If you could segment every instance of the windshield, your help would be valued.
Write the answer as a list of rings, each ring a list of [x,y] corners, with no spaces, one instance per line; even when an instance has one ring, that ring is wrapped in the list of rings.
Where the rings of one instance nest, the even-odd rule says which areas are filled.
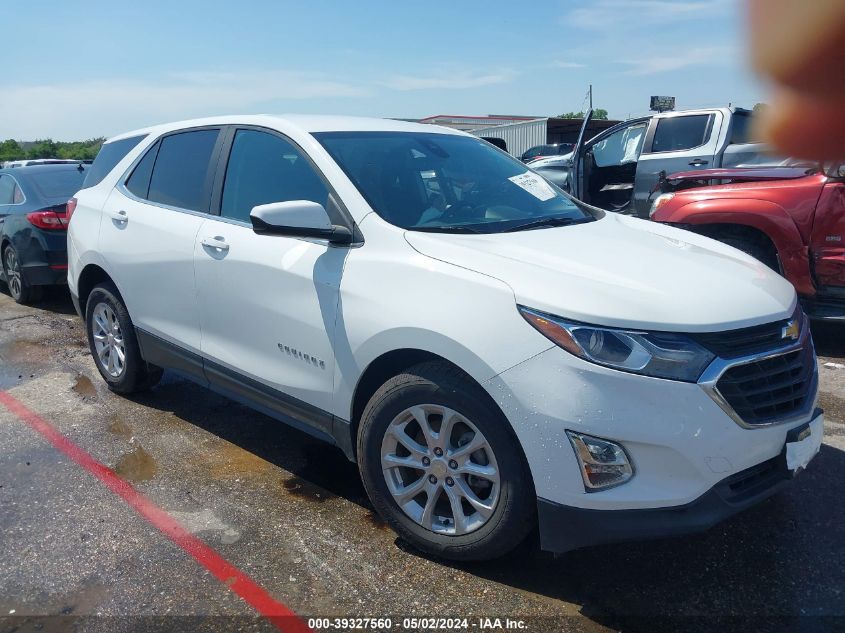
[[[313,134],[344,171],[376,212],[388,222],[406,229],[423,231],[495,233],[513,229],[519,225],[539,226],[536,221],[544,219],[579,222],[594,219],[560,191],[536,174],[526,169],[525,165],[480,139],[449,134],[393,132],[332,132]]]

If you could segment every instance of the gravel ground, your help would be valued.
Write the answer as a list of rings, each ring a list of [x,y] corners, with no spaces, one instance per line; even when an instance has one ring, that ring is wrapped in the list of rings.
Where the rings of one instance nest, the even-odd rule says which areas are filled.
[[[0,295],[0,387],[55,426],[61,433],[114,471],[279,600],[303,616],[393,617],[395,631],[404,616],[470,617],[470,627],[484,629],[481,617],[522,619],[528,631],[790,630],[827,632],[845,624],[845,511],[843,507],[845,459],[845,325],[814,328],[821,371],[821,405],[826,409],[825,442],[820,455],[787,491],[701,535],[654,542],[592,548],[557,557],[538,552],[533,542],[505,559],[481,565],[449,565],[422,557],[396,538],[370,508],[355,468],[339,451],[224,398],[169,375],[153,392],[128,399],[108,393],[89,356],[82,326],[64,292],[55,291],[37,308],[17,306],[7,295]],[[271,624],[110,491],[0,405],[0,630],[268,630]]]

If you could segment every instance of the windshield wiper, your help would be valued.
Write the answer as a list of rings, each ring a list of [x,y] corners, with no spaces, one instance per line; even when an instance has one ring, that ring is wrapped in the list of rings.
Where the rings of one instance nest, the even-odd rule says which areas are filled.
[[[582,218],[542,218],[517,225],[504,230],[503,232],[513,232],[538,228],[567,226],[590,222],[595,219],[591,217],[584,217]]]
[[[445,225],[447,226],[423,227],[409,227],[408,230],[424,232],[439,233],[454,233],[479,234],[483,232],[466,225],[455,225],[451,226]]]

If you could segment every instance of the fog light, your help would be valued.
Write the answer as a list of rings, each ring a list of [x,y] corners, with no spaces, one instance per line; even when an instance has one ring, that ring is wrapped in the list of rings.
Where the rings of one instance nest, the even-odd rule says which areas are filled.
[[[586,492],[595,492],[613,487],[626,482],[633,476],[633,469],[623,448],[619,444],[591,436],[570,431],[566,431],[581,466],[581,472]]]

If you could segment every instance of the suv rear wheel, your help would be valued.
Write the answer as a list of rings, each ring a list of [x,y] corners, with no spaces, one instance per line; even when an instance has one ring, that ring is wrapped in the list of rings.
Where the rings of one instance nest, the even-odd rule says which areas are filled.
[[[125,306],[114,284],[106,282],[98,285],[91,291],[86,304],[86,328],[90,349],[98,370],[112,391],[123,394],[127,394],[148,389],[158,383],[162,375],[162,369],[147,363],[142,358],[132,322]]]
[[[479,387],[458,369],[442,363],[430,362],[418,365],[391,379],[374,394],[363,412],[358,441],[359,464],[366,489],[376,509],[401,537],[422,551],[446,558],[461,560],[483,560],[501,556],[520,544],[533,526],[535,498],[528,469],[518,443],[502,414]]]

